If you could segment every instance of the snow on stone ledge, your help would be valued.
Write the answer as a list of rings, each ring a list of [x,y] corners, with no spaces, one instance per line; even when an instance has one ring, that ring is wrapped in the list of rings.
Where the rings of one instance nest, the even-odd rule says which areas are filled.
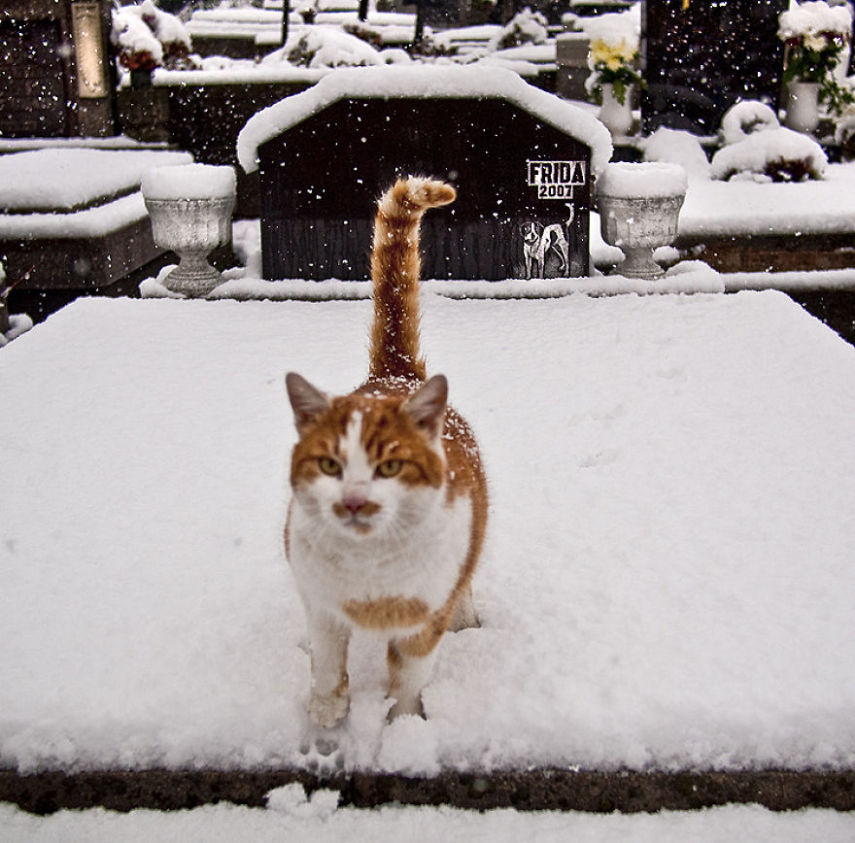
[[[68,211],[80,206],[115,197],[137,189],[146,171],[157,166],[178,166],[192,162],[190,153],[164,150],[86,149],[64,147],[23,151],[0,156],[0,209],[6,213],[46,211]]]
[[[142,194],[138,191],[103,205],[69,213],[0,214],[0,239],[34,240],[44,238],[68,239],[100,237],[143,220],[147,215]]]
[[[662,162],[653,162],[633,163],[619,162],[610,164],[604,169],[598,185],[598,192],[602,195],[618,198],[643,198],[685,195],[688,185],[686,169],[678,164]]]
[[[542,90],[529,85],[513,72],[503,68],[432,66],[428,67],[386,67],[358,68],[336,71],[327,75],[311,89],[285,99],[255,114],[246,124],[238,137],[237,154],[240,165],[248,173],[258,169],[257,151],[262,144],[333,103],[346,97],[361,99],[402,97],[425,98],[502,98],[517,105],[539,119],[572,136],[592,148],[592,169],[595,174],[600,172],[611,157],[612,147],[609,132],[593,115]]]
[[[152,168],[144,174],[141,185],[143,194],[146,199],[162,200],[167,199],[205,199],[228,198],[235,195],[236,188],[236,178],[234,168],[230,166],[221,166],[201,164],[188,164],[184,165]]]

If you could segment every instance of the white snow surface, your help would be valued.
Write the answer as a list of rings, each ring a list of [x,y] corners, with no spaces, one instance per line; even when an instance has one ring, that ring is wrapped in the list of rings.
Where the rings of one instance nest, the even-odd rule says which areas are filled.
[[[643,140],[642,147],[644,160],[650,162],[663,162],[681,164],[688,174],[708,177],[710,169],[709,161],[698,138],[687,131],[676,130],[665,127],[660,127],[651,135]]]
[[[612,45],[624,44],[638,48],[641,30],[641,4],[637,3],[625,11],[576,18],[576,24],[587,36],[592,41],[600,40]]]
[[[687,171],[682,165],[668,162],[616,162],[606,165],[598,182],[597,188],[599,195],[620,198],[648,198],[662,196],[671,197],[685,195],[688,186]]]
[[[203,70],[167,70],[160,68],[155,71],[154,81],[157,86],[256,84],[283,83],[301,83],[309,85],[313,84],[331,72],[331,68],[315,68],[297,67],[284,62],[257,63],[251,59],[243,60],[229,59],[219,56],[215,56],[202,59]]]
[[[553,95],[526,83],[513,71],[500,67],[409,65],[386,67],[349,68],[329,73],[310,89],[287,98],[256,113],[246,124],[238,137],[237,152],[238,162],[247,173],[257,169],[257,150],[263,143],[342,98],[396,97],[433,98],[489,97],[502,98],[515,104],[542,120],[569,134],[592,148],[592,171],[599,173],[613,154],[610,133],[593,115]]]
[[[142,220],[147,214],[142,193],[138,191],[105,204],[70,213],[0,214],[0,238],[7,239],[33,240],[43,238],[63,239],[101,236]]]
[[[137,189],[145,172],[153,167],[192,162],[192,156],[185,152],[158,150],[128,150],[69,148],[65,147],[30,150],[0,156],[0,210],[7,212],[55,209],[66,210]]]
[[[521,839],[560,843],[627,843],[727,843],[738,840],[795,843],[818,841],[825,843],[850,843],[855,833],[855,817],[851,814],[822,810],[775,813],[756,806],[729,806],[693,812],[662,811],[656,814],[586,814],[567,812],[518,812],[510,809],[481,812],[449,808],[388,806],[372,811],[343,808],[327,814],[325,805],[313,806],[323,791],[317,791],[312,800],[277,808],[255,809],[221,804],[190,810],[160,813],[142,809],[123,814],[102,810],[64,811],[42,818],[0,804],[0,823],[6,843],[150,843],[154,841],[180,841],[184,843],[278,843],[282,841],[310,841],[314,843],[339,843],[343,840],[377,843],[420,841],[427,843],[518,843]]]
[[[282,550],[288,454],[295,440],[282,374],[295,369],[331,393],[348,390],[364,377],[370,302],[281,302],[78,299],[0,352],[1,433],[5,457],[0,513],[0,765],[19,768],[329,766],[433,774],[444,768],[490,769],[538,765],[592,768],[851,767],[855,761],[855,571],[851,563],[855,485],[855,350],[778,292],[720,295],[590,298],[580,294],[550,301],[456,301],[424,295],[423,339],[431,370],[448,374],[453,404],[469,418],[480,438],[491,486],[490,536],[474,586],[482,627],[446,636],[424,700],[428,718],[385,722],[383,647],[370,637],[357,637],[351,655],[352,709],[346,722],[319,743],[304,714],[309,681],[303,614]]]
[[[142,177],[141,188],[144,197],[150,199],[182,199],[227,198],[235,195],[236,185],[236,175],[233,167],[193,163],[175,166],[155,167],[147,171]]]

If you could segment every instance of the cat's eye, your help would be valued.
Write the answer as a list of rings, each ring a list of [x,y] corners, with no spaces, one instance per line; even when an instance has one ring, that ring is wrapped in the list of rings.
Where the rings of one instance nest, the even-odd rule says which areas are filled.
[[[377,467],[376,472],[380,477],[389,478],[393,477],[400,472],[402,465],[402,461],[393,459],[381,462]]]
[[[322,457],[318,459],[319,468],[323,474],[334,477],[340,476],[342,472],[341,466],[335,459],[328,457]]]

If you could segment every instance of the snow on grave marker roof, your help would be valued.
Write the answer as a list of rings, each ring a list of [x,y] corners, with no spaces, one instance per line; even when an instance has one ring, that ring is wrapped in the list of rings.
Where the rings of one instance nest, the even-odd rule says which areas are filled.
[[[360,99],[405,97],[420,98],[457,98],[472,97],[505,99],[536,117],[591,147],[592,151],[591,167],[595,174],[602,170],[611,157],[612,147],[609,132],[593,115],[525,82],[514,72],[503,68],[455,67],[371,67],[336,71],[324,77],[311,89],[283,100],[255,114],[246,124],[238,137],[237,154],[240,165],[247,173],[254,172],[258,165],[258,148],[267,141],[337,101],[346,98]]]

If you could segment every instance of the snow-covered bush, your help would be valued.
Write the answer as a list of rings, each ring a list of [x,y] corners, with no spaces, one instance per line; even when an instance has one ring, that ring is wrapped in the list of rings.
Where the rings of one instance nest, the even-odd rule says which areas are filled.
[[[342,25],[342,29],[346,32],[364,41],[376,49],[380,49],[382,44],[382,33],[379,28],[358,20],[353,21],[345,21]]]
[[[161,65],[171,69],[184,69],[194,65],[190,55],[192,48],[190,36],[186,28],[179,18],[158,8],[152,0],[145,0],[141,4],[133,6],[123,6],[113,10],[112,41],[117,46],[120,65],[130,70],[152,70]]]
[[[384,61],[379,51],[360,38],[346,32],[338,27],[329,25],[315,25],[288,42],[284,47],[269,54],[262,60],[262,64],[276,64],[287,61],[295,65],[313,68],[330,67],[382,65]]]
[[[628,86],[642,83],[642,78],[637,69],[640,39],[640,4],[636,4],[625,12],[604,14],[596,17],[579,19],[578,23],[590,40],[588,63],[591,73],[586,82],[586,88],[591,95],[600,101],[602,85],[611,83],[616,99],[624,104]]]
[[[710,163],[698,138],[687,131],[677,130],[661,127],[650,136],[642,142],[643,155],[644,161],[679,164],[691,175],[708,176],[710,171]]]
[[[314,22],[319,10],[319,0],[302,0],[294,6],[294,10],[300,15],[305,23],[310,24]]]
[[[783,80],[785,84],[794,81],[819,83],[819,101],[826,103],[831,111],[839,115],[846,104],[855,102],[855,97],[849,87],[840,84],[834,72],[851,37],[852,21],[852,10],[848,4],[830,6],[825,0],[815,0],[795,5],[780,14],[778,35],[786,47]]]
[[[495,50],[511,48],[527,44],[539,44],[545,42],[548,36],[547,21],[542,13],[526,7],[512,18],[488,43],[488,50]]]
[[[711,164],[711,174],[713,178],[723,180],[736,178],[759,181],[801,181],[809,178],[818,179],[822,177],[828,162],[825,154],[817,142],[805,135],[780,126],[776,122],[773,127],[758,128],[740,140],[726,145],[714,155]]]
[[[123,7],[113,10],[111,38],[113,44],[117,47],[118,59],[121,66],[131,71],[151,71],[163,64],[163,47],[138,13],[131,10],[137,7]]]
[[[736,103],[728,110],[722,119],[720,130],[720,134],[723,144],[728,145],[738,143],[758,131],[779,128],[779,121],[774,111],[767,104],[754,100],[747,100]]]
[[[806,135],[781,127],[772,109],[759,101],[743,101],[731,107],[723,117],[720,132],[724,145],[713,157],[711,164],[711,174],[714,179],[726,180],[734,177],[759,181],[801,181],[808,178],[821,179],[827,164],[827,158],[819,144]]]

